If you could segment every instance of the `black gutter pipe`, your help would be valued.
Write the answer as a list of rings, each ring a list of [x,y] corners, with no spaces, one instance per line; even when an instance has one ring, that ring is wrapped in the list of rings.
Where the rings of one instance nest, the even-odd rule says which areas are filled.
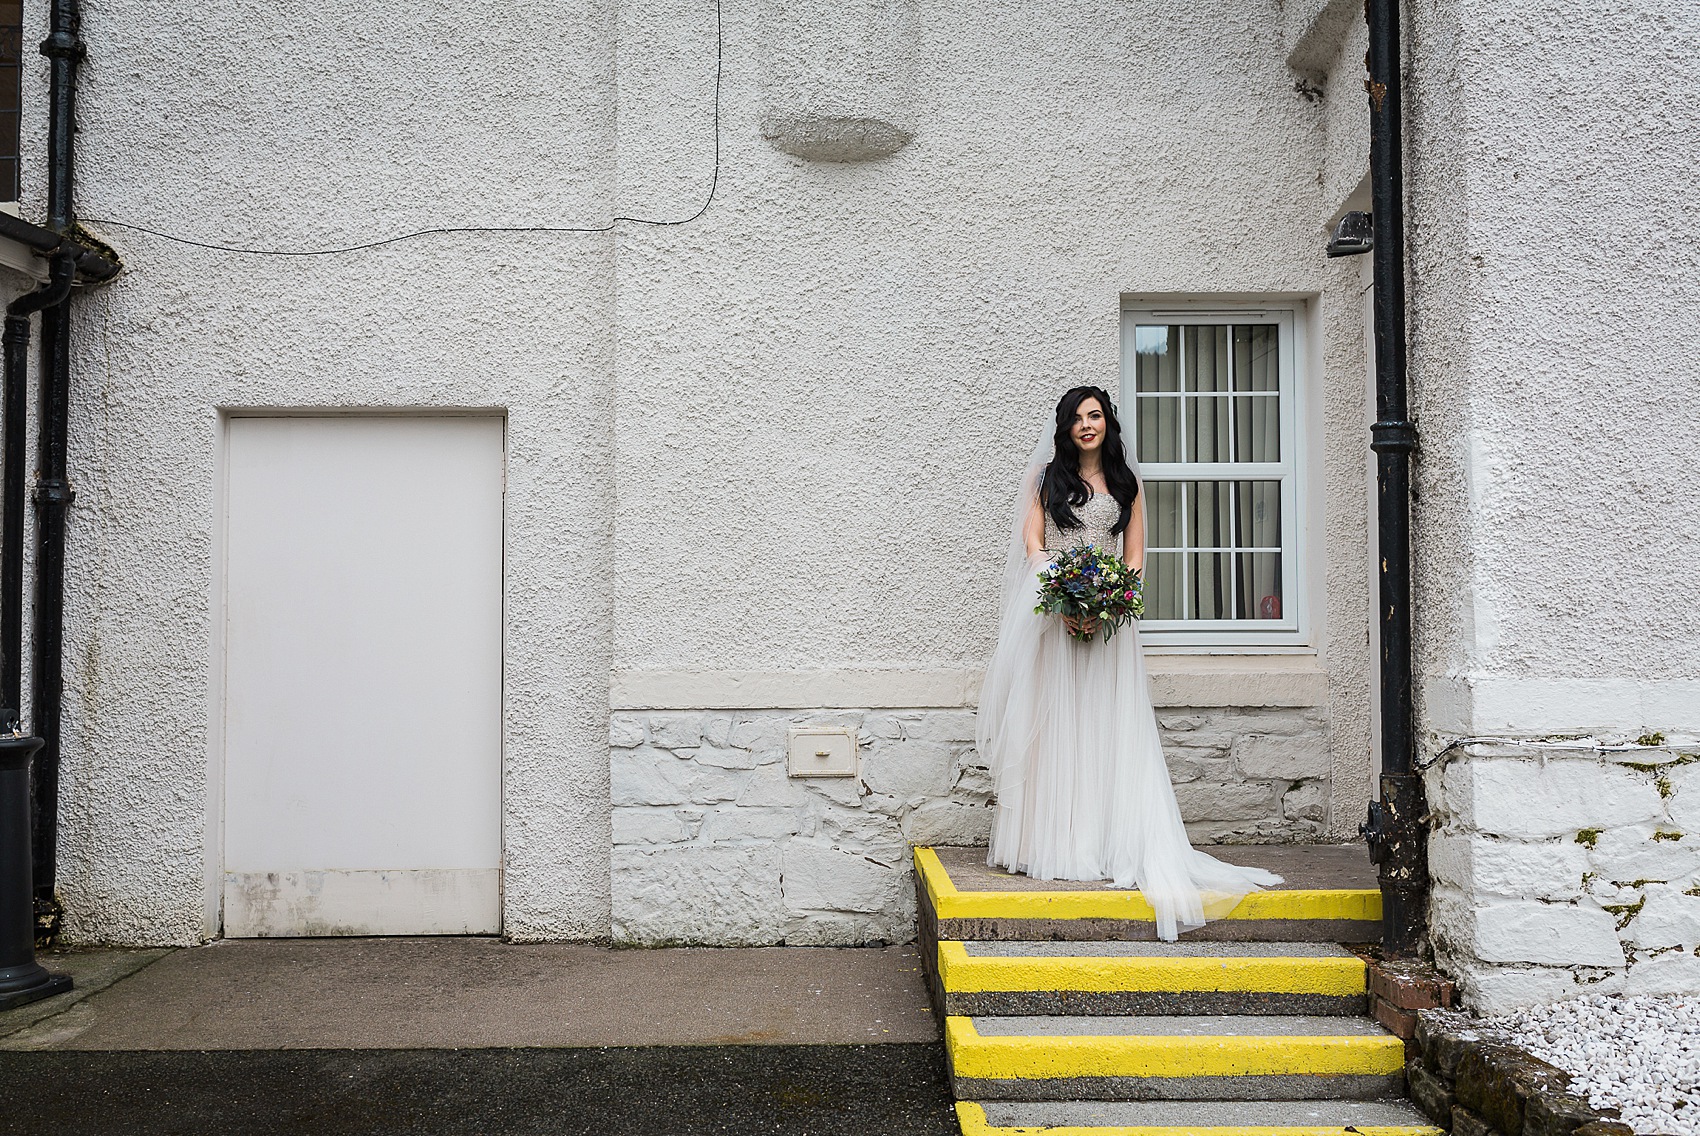
[[[31,313],[65,303],[76,275],[77,256],[67,250],[51,258],[48,282],[8,304],[3,335],[3,387],[0,391],[0,579],[0,1010],[37,1001],[71,989],[70,978],[49,973],[37,963],[34,951],[36,923],[33,882],[31,759],[42,747],[42,739],[21,735],[21,688],[25,411]]]
[[[43,310],[40,355],[41,390],[36,484],[37,538],[33,620],[31,725],[44,744],[36,758],[32,788],[33,872],[37,928],[56,933],[59,916],[56,889],[58,795],[61,742],[63,595],[66,510],[75,496],[66,479],[71,332],[68,299]],[[50,32],[39,49],[50,61],[48,168],[48,228],[65,238],[73,232],[75,101],[78,66],[84,54],[78,0],[52,0]]]
[[[63,252],[50,260],[49,280],[38,289],[17,298],[7,308],[3,338],[4,366],[0,404],[4,432],[0,439],[0,733],[18,734],[22,713],[21,688],[25,432],[27,357],[31,334],[30,316],[36,311],[59,305],[69,296],[75,276],[76,256]]]
[[[89,248],[81,243],[7,213],[0,212],[0,237],[12,240],[48,257],[65,252],[73,257],[77,279],[90,283],[103,283],[115,277],[121,269],[119,262],[100,251]]]
[[[1378,869],[1383,901],[1383,954],[1393,959],[1418,955],[1425,937],[1428,884],[1424,791],[1414,767],[1413,685],[1410,621],[1410,462],[1417,445],[1416,427],[1408,418],[1401,111],[1401,62],[1398,0],[1367,0],[1365,7],[1369,38],[1367,87],[1371,114],[1370,170],[1372,202],[1377,421],[1371,426],[1371,447],[1377,458],[1377,494],[1380,661],[1381,755],[1380,799],[1372,804],[1364,831]]]

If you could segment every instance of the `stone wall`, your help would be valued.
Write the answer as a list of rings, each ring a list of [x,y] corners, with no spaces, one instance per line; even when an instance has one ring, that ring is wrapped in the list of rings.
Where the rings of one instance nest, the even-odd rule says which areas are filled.
[[[992,822],[993,781],[974,748],[974,712],[962,709],[617,711],[611,720],[612,938],[627,943],[842,944],[906,941],[914,934],[913,894],[907,883],[910,844],[984,845]],[[1315,838],[1323,831],[1328,803],[1329,749],[1322,711],[1314,709],[1174,708],[1159,715],[1176,794],[1194,841],[1260,842]],[[790,778],[785,767],[788,729],[803,724],[853,727],[858,731],[861,773],[855,778]]]
[[[1427,772],[1427,791],[1434,827],[1429,846],[1433,887],[1430,920],[1438,964],[1458,979],[1465,1003],[1488,1015],[1580,994],[1621,992],[1644,994],[1700,991],[1700,746],[1674,746],[1657,744],[1603,746],[1587,741],[1459,744]]]
[[[1633,1129],[1619,1121],[1616,1112],[1592,1108],[1586,1099],[1570,1092],[1572,1078],[1567,1073],[1513,1045],[1507,1032],[1484,1027],[1465,1014],[1432,1009],[1419,1013],[1412,1054],[1406,1066],[1409,1097],[1435,1124],[1456,1136],[1632,1136]]]

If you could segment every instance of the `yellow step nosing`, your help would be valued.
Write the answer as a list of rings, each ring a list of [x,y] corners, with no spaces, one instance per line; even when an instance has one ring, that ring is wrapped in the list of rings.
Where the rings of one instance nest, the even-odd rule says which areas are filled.
[[[1351,1136],[1355,1133],[1365,1136],[1444,1136],[1444,1130],[1430,1125],[1329,1127],[1321,1126],[1060,1126],[1051,1127],[991,1125],[982,1106],[976,1102],[957,1102],[956,1111],[962,1136],[1103,1136]]]
[[[936,914],[939,906],[947,898],[959,893],[932,847],[916,845],[912,849],[915,868],[925,885]]]
[[[996,918],[1015,919],[1109,919],[1150,922],[1156,915],[1139,891],[962,891],[956,887],[934,850],[916,845],[913,855],[938,919]],[[1253,891],[1222,919],[1233,920],[1337,920],[1375,922],[1381,919],[1381,892],[1376,889],[1295,889]]]
[[[981,1036],[967,1017],[949,1016],[946,1022],[946,1040],[953,1069],[959,1077],[1007,1080],[1025,1080],[1082,1077],[1141,1077],[1390,1075],[1402,1070],[1405,1060],[1404,1043],[1392,1035],[1105,1035]]]
[[[933,902],[938,919],[1106,919],[1153,923],[1155,912],[1139,891],[1067,892],[977,892],[938,895]],[[1340,920],[1373,923],[1381,919],[1379,890],[1326,890],[1259,891],[1248,894],[1234,909],[1219,918],[1226,920]]]
[[[1365,964],[1357,956],[1211,956],[1113,955],[1045,956],[969,955],[963,942],[941,940],[938,947],[938,970],[944,990],[964,993],[1073,991],[1096,992],[1239,992],[1292,993],[1350,996],[1365,992]]]

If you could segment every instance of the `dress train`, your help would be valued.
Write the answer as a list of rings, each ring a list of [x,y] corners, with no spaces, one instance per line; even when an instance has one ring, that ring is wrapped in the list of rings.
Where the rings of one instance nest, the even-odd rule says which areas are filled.
[[[1031,586],[1007,600],[997,649],[983,684],[978,720],[980,752],[989,759],[997,790],[997,805],[987,863],[1044,880],[1110,880],[1119,888],[1139,888],[1154,910],[1158,936],[1165,941],[1230,912],[1248,892],[1282,882],[1273,872],[1228,864],[1190,846],[1162,752],[1136,625],[1123,627],[1108,641],[1075,641],[1058,617],[1034,614],[1040,558],[1031,558]]]

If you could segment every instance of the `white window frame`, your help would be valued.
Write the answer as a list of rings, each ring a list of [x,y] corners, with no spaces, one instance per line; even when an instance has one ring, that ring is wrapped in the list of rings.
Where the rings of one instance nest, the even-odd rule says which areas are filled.
[[[1282,615],[1281,619],[1191,620],[1144,619],[1139,627],[1142,640],[1151,646],[1211,648],[1289,648],[1307,644],[1309,584],[1305,554],[1308,455],[1304,450],[1301,424],[1305,422],[1303,363],[1307,357],[1304,340],[1305,322],[1301,305],[1293,301],[1219,303],[1196,301],[1124,303],[1121,314],[1121,358],[1120,403],[1129,458],[1137,457],[1138,414],[1135,328],[1140,325],[1274,324],[1278,327],[1278,384],[1281,418],[1279,430],[1281,461],[1269,463],[1223,462],[1140,463],[1141,480],[1280,480],[1283,542],[1281,551]]]

